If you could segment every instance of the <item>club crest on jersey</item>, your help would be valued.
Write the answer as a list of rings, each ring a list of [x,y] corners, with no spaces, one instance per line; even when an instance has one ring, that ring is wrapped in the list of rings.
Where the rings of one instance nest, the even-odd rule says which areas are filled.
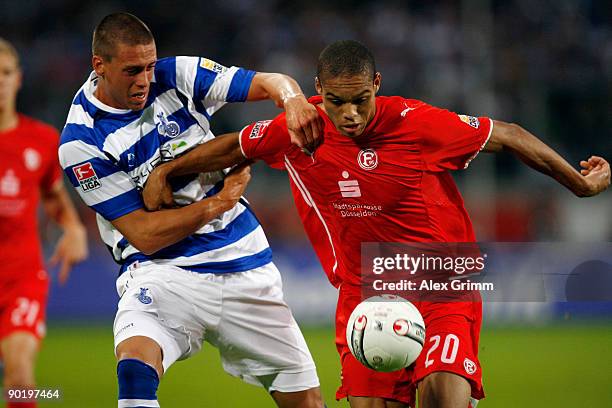
[[[89,161],[78,166],[73,167],[73,171],[83,191],[88,192],[100,188],[101,184],[97,175],[91,163]]]
[[[254,139],[261,138],[263,135],[266,129],[272,121],[270,120],[263,120],[265,121],[260,121],[256,122],[251,131],[249,135],[249,139]]]
[[[458,115],[461,121],[476,129],[478,129],[480,125],[478,118],[472,116],[464,115]]]
[[[203,58],[202,58],[200,62],[201,67],[217,73],[222,73],[226,71],[227,69],[226,67],[216,62],[209,59]]]
[[[177,137],[180,133],[180,127],[176,121],[168,121],[163,112],[156,115],[160,122],[158,123],[157,128],[159,134],[170,137]]]
[[[377,154],[375,150],[370,148],[362,149],[359,153],[357,159],[359,165],[362,169],[367,170],[372,170],[376,168],[378,164],[378,158]]]
[[[138,296],[137,297],[140,302],[147,305],[152,303],[152,298],[146,294],[148,290],[147,288],[140,288],[140,292]]]
[[[37,171],[41,164],[41,157],[39,153],[34,149],[30,148],[26,148],[23,153],[24,162],[27,169],[31,171]]]

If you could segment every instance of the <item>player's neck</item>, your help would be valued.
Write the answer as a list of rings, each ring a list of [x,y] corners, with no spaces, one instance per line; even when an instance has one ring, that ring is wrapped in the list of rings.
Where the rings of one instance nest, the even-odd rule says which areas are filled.
[[[107,102],[106,98],[103,92],[103,85],[102,87],[99,81],[98,85],[92,94],[94,98],[95,98],[100,102],[104,104],[112,107],[112,105],[111,104]]]
[[[18,120],[18,115],[15,109],[8,108],[6,109],[0,109],[0,132],[3,132],[11,130],[17,127],[19,119]]]

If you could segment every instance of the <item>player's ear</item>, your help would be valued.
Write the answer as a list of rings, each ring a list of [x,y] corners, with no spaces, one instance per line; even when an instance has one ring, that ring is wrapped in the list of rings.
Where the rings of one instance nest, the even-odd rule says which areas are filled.
[[[380,72],[376,72],[374,76],[374,88],[376,94],[379,90],[381,85],[381,76]]]
[[[316,77],[315,78],[315,88],[318,94],[321,95],[322,93],[322,88],[320,80],[318,76]]]
[[[99,56],[95,55],[93,55],[92,60],[92,65],[93,69],[98,77],[103,77],[104,75],[104,63],[103,59]]]

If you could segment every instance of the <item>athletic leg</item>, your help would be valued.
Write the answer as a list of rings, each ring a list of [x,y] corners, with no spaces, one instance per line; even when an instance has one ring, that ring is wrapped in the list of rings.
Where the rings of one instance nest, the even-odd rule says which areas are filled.
[[[11,334],[0,341],[0,348],[2,353],[4,366],[4,390],[13,389],[31,389],[35,387],[34,367],[39,345],[39,339],[31,333],[24,331],[19,331]],[[19,407],[20,408],[32,408],[36,407],[36,402],[24,403],[13,403],[9,402],[7,406],[9,408]]]
[[[2,291],[0,321],[0,354],[3,360],[4,368],[4,377],[3,381],[5,390],[12,388],[30,389],[35,387],[35,363],[41,341],[45,334],[45,327],[46,303],[48,288],[48,279],[44,270],[33,274],[27,274],[12,283],[3,282]],[[36,402],[28,402],[22,403],[8,402],[7,408],[36,408]]]
[[[137,407],[159,407],[156,395],[162,373],[163,375],[162,354],[160,346],[152,339],[142,336],[135,336],[127,339],[118,344],[116,352],[118,362],[117,367],[117,373],[119,390],[118,403],[118,408]]]
[[[270,394],[279,408],[323,408],[324,406],[319,386],[305,390],[293,392],[286,392],[274,391]]]
[[[471,387],[468,381],[460,375],[448,372],[435,372],[426,376],[418,385],[419,408],[464,408],[468,407],[471,391]]]
[[[190,347],[187,340],[189,336],[187,332],[168,325],[168,322],[181,322],[181,318],[188,321],[193,320],[185,311],[183,303],[178,302],[180,296],[169,290],[170,284],[166,282],[166,271],[161,268],[143,268],[135,271],[127,277],[120,277],[118,287],[125,286],[126,290],[118,292],[122,294],[114,324],[115,353],[117,360],[117,374],[119,390],[118,401],[119,408],[138,407],[159,407],[156,393],[162,376],[171,364],[184,355]],[[179,286],[181,281],[174,284]],[[178,275],[175,280],[180,281]]]
[[[250,271],[222,276],[216,278],[223,286],[223,317],[217,329],[207,334],[207,340],[219,349],[225,371],[242,379],[246,382],[261,386],[269,392],[278,407],[320,408],[324,407],[319,386],[319,381],[312,357],[302,334],[283,298],[280,274],[273,263]]]
[[[482,372],[478,359],[478,343],[481,318],[480,303],[474,302],[457,302],[446,304],[441,303],[421,305],[423,311],[426,327],[426,338],[424,347],[414,366],[413,384],[418,388],[419,408],[465,408],[474,405],[474,401],[484,398],[482,383]]]
[[[160,379],[162,377],[164,370],[162,362],[162,351],[160,346],[153,339],[143,336],[135,336],[127,339],[118,344],[116,350],[116,354],[118,362],[122,360],[132,359],[141,361],[155,369],[156,373]]]
[[[399,401],[395,401],[381,398],[369,397],[355,397],[349,395],[348,400],[351,408],[409,408],[409,405]]]

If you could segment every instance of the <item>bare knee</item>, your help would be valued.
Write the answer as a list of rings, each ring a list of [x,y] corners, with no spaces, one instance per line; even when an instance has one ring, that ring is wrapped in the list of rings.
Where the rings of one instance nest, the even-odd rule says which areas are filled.
[[[319,387],[315,387],[303,391],[291,392],[272,391],[272,396],[279,408],[324,408],[324,404]]]
[[[127,339],[118,344],[116,348],[116,356],[118,361],[129,359],[137,359],[155,368],[160,379],[163,374],[162,351],[158,343],[150,338],[143,336],[135,336]]]
[[[468,406],[471,390],[469,383],[466,379],[456,374],[445,372],[435,372],[424,378],[418,385],[419,401],[419,407],[426,408],[464,408]]]
[[[5,388],[32,388],[35,384],[34,371],[34,367],[39,345],[39,341],[33,334],[26,332],[18,332],[8,336],[0,342],[0,346],[2,351],[4,367],[4,384]]]

